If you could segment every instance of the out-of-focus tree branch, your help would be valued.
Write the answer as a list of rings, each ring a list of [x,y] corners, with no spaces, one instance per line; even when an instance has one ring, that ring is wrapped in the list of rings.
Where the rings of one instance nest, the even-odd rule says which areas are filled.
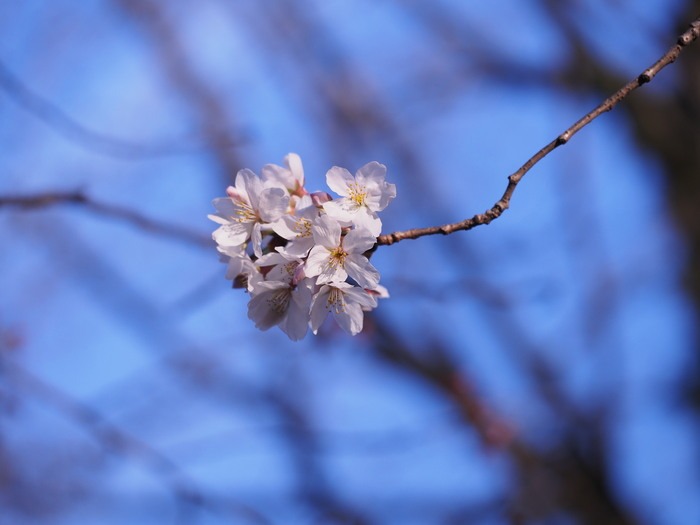
[[[82,207],[99,215],[120,220],[131,224],[140,229],[199,246],[211,246],[211,242],[208,236],[203,236],[187,229],[146,217],[130,209],[125,208],[105,203],[98,202],[79,191],[73,192],[52,192],[30,195],[0,195],[0,207],[12,207],[26,209],[38,209],[50,206],[61,205],[76,205]]]

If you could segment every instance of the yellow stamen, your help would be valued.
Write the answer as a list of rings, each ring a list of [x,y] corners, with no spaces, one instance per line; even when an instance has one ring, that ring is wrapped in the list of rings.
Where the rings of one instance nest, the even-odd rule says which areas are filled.
[[[365,204],[366,196],[366,190],[364,186],[362,186],[356,182],[352,182],[348,187],[348,198],[352,201],[359,206],[363,206]]]
[[[342,246],[339,246],[331,250],[329,260],[329,265],[334,268],[340,267],[344,267],[344,263],[348,253],[344,250]]]

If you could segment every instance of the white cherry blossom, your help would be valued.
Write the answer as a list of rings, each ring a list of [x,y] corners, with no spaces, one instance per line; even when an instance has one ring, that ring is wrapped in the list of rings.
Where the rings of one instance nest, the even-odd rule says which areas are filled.
[[[310,251],[306,261],[305,270],[307,277],[317,276],[317,283],[322,284],[335,281],[340,282],[345,280],[349,276],[357,282],[361,287],[372,289],[376,287],[379,281],[379,273],[376,269],[363,254],[375,244],[376,238],[364,228],[357,228],[348,232],[345,236],[341,236],[341,227],[339,222],[325,214],[317,219],[312,228],[313,238],[316,244]]]
[[[234,288],[246,288],[251,297],[248,306],[248,316],[261,331],[277,326],[294,341],[303,338],[310,327],[315,334],[330,312],[343,329],[354,336],[362,330],[365,311],[375,308],[379,299],[388,297],[387,289],[379,284],[379,273],[364,254],[374,246],[381,231],[381,222],[377,215],[396,195],[395,185],[385,182],[386,168],[377,162],[371,162],[359,169],[354,177],[346,170],[336,167],[329,170],[326,177],[330,187],[343,197],[335,201],[325,191],[308,192],[304,186],[304,170],[298,154],[290,153],[284,158],[284,166],[269,164],[263,167],[261,178],[247,168],[238,172],[234,186],[226,189],[227,197],[214,199],[216,213],[208,216],[219,225],[212,235],[222,259],[227,265],[226,278],[232,281]]]
[[[360,168],[353,177],[347,169],[335,166],[326,173],[327,184],[333,191],[342,196],[342,198],[328,202],[323,205],[325,211],[331,216],[344,223],[351,223],[365,228],[376,237],[380,234],[382,224],[376,213],[382,211],[396,195],[396,188],[394,184],[390,184],[385,181],[386,168],[383,164],[373,161]]]
[[[265,183],[250,170],[244,168],[236,175],[235,186],[227,189],[228,198],[218,198],[212,201],[218,213],[207,216],[212,220],[221,225],[212,235],[213,239],[221,246],[231,247],[242,245],[251,238],[254,252],[257,256],[261,255],[262,229],[262,224],[275,222],[286,212],[289,202],[289,196],[285,189],[277,183]]]
[[[288,190],[290,194],[301,196],[307,193],[304,188],[304,171],[302,162],[299,156],[295,153],[290,153],[284,157],[284,162],[285,166],[281,166],[274,164],[267,164],[262,168],[261,173],[264,180],[269,181],[274,181],[281,184]]]
[[[276,325],[294,341],[302,339],[307,333],[310,317],[310,310],[313,282],[309,279],[304,279],[298,283],[279,281],[262,281],[257,283],[251,293],[252,297],[248,305],[248,317],[254,321],[256,327],[262,330],[267,330]]]
[[[226,279],[233,281],[233,286],[239,288],[247,288],[249,292],[253,284],[259,280],[262,280],[262,276],[252,259],[245,253],[244,246],[229,247],[219,246],[216,248],[220,252],[222,260],[227,263]]]
[[[297,208],[294,215],[285,215],[279,220],[272,225],[273,231],[290,242],[283,248],[279,250],[295,257],[305,257],[314,244],[314,240],[312,232],[313,223],[319,216],[321,210],[311,203],[311,198],[307,195],[300,200],[300,204],[307,204],[302,208]]]
[[[340,327],[351,335],[355,335],[363,329],[364,309],[371,309],[377,306],[376,299],[360,288],[344,282],[334,282],[322,286],[319,291],[313,298],[310,315],[310,322],[312,331],[315,335],[330,311]]]

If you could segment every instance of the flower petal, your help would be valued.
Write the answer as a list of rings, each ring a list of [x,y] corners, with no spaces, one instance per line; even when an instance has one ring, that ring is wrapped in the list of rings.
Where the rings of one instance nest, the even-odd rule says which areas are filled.
[[[237,192],[246,199],[253,209],[258,209],[258,197],[263,188],[262,182],[252,170],[246,168],[239,171],[236,176],[235,185]]]
[[[312,233],[315,243],[332,250],[340,245],[341,228],[338,221],[326,215],[325,215],[318,218],[314,223],[312,229]]]
[[[331,190],[342,196],[348,196],[348,186],[356,182],[350,172],[344,168],[334,166],[326,173],[326,181]]]
[[[328,310],[327,306],[328,304],[328,295],[330,291],[330,287],[325,284],[313,298],[310,313],[310,323],[313,334],[314,333],[315,335],[327,316]]]
[[[367,288],[371,289],[377,286],[380,276],[378,270],[370,263],[366,257],[358,254],[350,254],[346,257],[345,264],[345,269],[348,275],[358,283],[363,288]]]
[[[347,233],[343,240],[343,246],[346,251],[350,253],[364,253],[373,247],[376,242],[376,237],[365,228],[357,228]]]
[[[299,188],[302,188],[304,185],[304,172],[303,165],[301,159],[299,155],[295,153],[290,153],[284,158],[285,162],[289,167],[289,169],[293,177]],[[289,188],[293,190],[297,188],[295,188]]]
[[[259,206],[256,210],[261,219],[265,222],[273,222],[279,219],[287,210],[289,203],[289,196],[286,191],[278,187],[267,188],[261,191],[258,202]]]
[[[270,307],[270,302],[276,293],[284,293],[276,290],[262,292],[251,299],[248,305],[248,318],[255,322],[255,326],[261,330],[266,330],[277,324],[282,320],[285,313]]]
[[[246,242],[252,229],[252,223],[227,222],[226,224],[223,224],[212,233],[212,237],[215,242],[224,247],[231,247],[238,246]]]
[[[386,166],[373,160],[361,167],[356,173],[356,179],[358,183],[366,186],[374,184],[381,185],[385,179],[387,170]]]
[[[346,303],[345,308],[340,311],[333,310],[333,315],[336,321],[341,328],[348,333],[354,336],[362,330],[363,326],[363,312],[359,304],[355,303]]]
[[[355,202],[347,198],[342,198],[340,199],[330,201],[323,204],[323,208],[329,216],[343,222],[348,222],[352,221],[359,207]]]

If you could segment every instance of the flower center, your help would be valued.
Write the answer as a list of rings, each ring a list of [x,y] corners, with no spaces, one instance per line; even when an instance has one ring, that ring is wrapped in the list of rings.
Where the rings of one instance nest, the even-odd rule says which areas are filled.
[[[283,314],[287,310],[291,297],[291,293],[289,289],[285,288],[286,289],[281,289],[272,294],[268,300],[267,298],[267,303],[272,311],[278,314]]]
[[[336,288],[331,288],[330,293],[329,291],[326,307],[327,310],[334,310],[335,313],[338,314],[345,312],[345,307],[344,294],[340,289]]]
[[[305,218],[301,218],[296,221],[295,225],[295,229],[298,233],[297,234],[297,238],[307,238],[312,236],[312,222]]]
[[[252,207],[248,204],[244,202],[240,201],[236,201],[236,213],[237,217],[232,220],[241,223],[257,222],[258,217]]]
[[[344,263],[348,253],[344,250],[342,246],[339,246],[330,251],[329,263],[331,267],[335,268],[340,267],[344,267]]]
[[[358,206],[364,206],[366,198],[366,188],[356,182],[354,182],[348,185],[348,198],[352,201]]]

